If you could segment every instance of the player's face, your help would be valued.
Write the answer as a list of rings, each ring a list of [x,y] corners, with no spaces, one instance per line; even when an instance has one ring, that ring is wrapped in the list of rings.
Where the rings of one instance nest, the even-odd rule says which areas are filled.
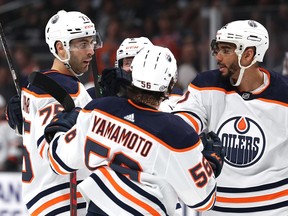
[[[131,73],[130,67],[133,59],[135,57],[128,57],[123,59],[123,64],[122,69],[129,73]]]
[[[214,50],[213,54],[215,57],[217,61],[217,64],[221,73],[223,77],[230,77],[233,79],[237,79],[239,74],[240,68],[238,64],[238,57],[235,52],[236,47],[234,44],[228,43],[219,43],[217,47],[218,48]]]
[[[73,70],[76,74],[81,74],[87,72],[89,68],[89,64],[92,59],[92,57],[94,54],[95,40],[91,37],[83,37],[85,38],[75,39],[70,42],[70,60],[69,62]]]

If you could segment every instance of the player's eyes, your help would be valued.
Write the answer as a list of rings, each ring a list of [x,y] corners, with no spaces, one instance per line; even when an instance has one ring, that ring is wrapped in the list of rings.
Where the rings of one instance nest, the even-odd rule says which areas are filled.
[[[212,55],[215,56],[218,54],[224,55],[228,55],[232,54],[234,50],[232,49],[234,48],[223,47],[225,48],[217,48],[212,50]]]

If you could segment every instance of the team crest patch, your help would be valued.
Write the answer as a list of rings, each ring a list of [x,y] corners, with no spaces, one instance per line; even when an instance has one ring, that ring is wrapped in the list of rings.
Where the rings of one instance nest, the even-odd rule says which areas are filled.
[[[266,143],[265,135],[261,127],[253,120],[247,117],[238,116],[229,119],[224,122],[219,128],[217,132],[223,143],[225,150],[225,162],[232,166],[241,168],[244,167],[248,167],[256,163],[262,156],[264,152]]]
[[[249,26],[253,27],[254,28],[255,28],[257,27],[257,23],[253,20],[249,20],[248,22]]]
[[[53,24],[57,23],[59,19],[59,15],[54,15],[51,20],[52,25]]]

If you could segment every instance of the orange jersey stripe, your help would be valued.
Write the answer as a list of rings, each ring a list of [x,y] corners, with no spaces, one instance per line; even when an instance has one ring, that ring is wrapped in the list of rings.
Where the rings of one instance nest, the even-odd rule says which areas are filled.
[[[286,190],[278,192],[265,195],[256,196],[252,197],[248,197],[234,198],[225,197],[217,196],[216,200],[219,202],[232,203],[246,203],[259,202],[271,200],[279,198],[284,196],[288,196],[288,189],[286,189]]]
[[[40,150],[40,155],[43,159],[43,154],[44,148],[47,143],[45,139],[41,142],[45,142],[43,143],[42,144]]]
[[[198,209],[196,210],[201,212],[202,211],[206,211],[210,209],[210,207],[211,209],[214,204],[216,195],[216,192],[213,193],[215,194],[213,194],[211,199],[209,203],[206,207]]]
[[[50,153],[49,151],[48,156],[49,154],[49,159],[50,163],[55,171],[61,175],[64,175],[69,174],[69,173],[61,171],[59,167],[55,161],[54,160],[51,154]]]
[[[51,98],[53,97],[49,94],[38,94],[27,89],[28,88],[23,88],[23,91],[28,93],[29,94],[30,94],[36,97],[37,98]],[[77,97],[80,93],[80,83],[78,83],[78,91],[74,94],[68,94],[72,97]]]
[[[159,212],[157,211],[152,207],[138,199],[130,194],[118,185],[117,182],[115,182],[113,178],[110,174],[105,168],[101,167],[99,169],[109,181],[114,188],[121,194],[125,197],[133,202],[139,206],[140,206],[147,211],[152,215],[156,216],[160,216]]]
[[[196,132],[199,134],[199,128],[198,124],[194,118],[190,115],[184,112],[180,112],[176,114],[179,115],[177,114],[182,115],[185,117],[191,122],[194,127]]]
[[[63,195],[62,195],[51,200],[46,202],[35,210],[36,211],[32,212],[31,216],[38,216],[40,214],[46,209],[56,204],[57,203],[67,200],[71,199],[70,198],[70,193],[68,193]],[[82,196],[80,192],[77,192],[77,198],[81,198]]]

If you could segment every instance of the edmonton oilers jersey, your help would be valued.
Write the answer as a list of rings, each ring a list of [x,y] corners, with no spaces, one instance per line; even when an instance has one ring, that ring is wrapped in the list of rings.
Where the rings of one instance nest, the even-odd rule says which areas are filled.
[[[235,87],[231,86],[229,80],[223,81],[218,70],[210,71],[201,73],[189,86],[189,91],[179,100],[174,112],[181,117],[200,133],[202,130],[215,131],[222,140],[225,150],[225,162],[221,173],[217,180],[218,185],[217,190],[217,200],[213,210],[202,214],[215,216],[243,214],[257,216],[263,215],[268,216],[288,216],[288,161],[287,157],[288,151],[288,82],[287,78],[273,72],[260,68],[267,78],[268,82],[267,86],[257,93],[243,92],[237,91]]]
[[[63,174],[75,171],[76,169],[88,167],[93,173],[77,186],[87,202],[91,201],[106,215],[174,215],[178,198],[193,209],[204,211],[213,207],[215,201],[216,181],[207,160],[202,155],[203,145],[197,133],[179,117],[169,113],[160,112],[153,108],[119,97],[106,97],[93,100],[79,113],[76,124],[66,133],[60,132],[56,134],[49,146],[49,163],[56,173]]]
[[[52,96],[32,85],[28,85],[27,88],[23,88],[21,98],[22,113],[24,121],[23,136],[23,157],[22,180],[22,190],[23,198],[30,215],[70,215],[70,204],[69,175],[63,176],[58,175],[51,170],[49,164],[43,157],[47,157],[44,150],[48,145],[44,138],[44,131],[45,127],[51,120],[55,114],[63,110],[63,108]],[[51,70],[42,72],[58,83],[68,92],[73,99],[76,106],[84,106],[92,99],[77,78],[62,74],[55,70]],[[85,215],[86,211],[85,209],[86,205],[85,201],[79,192],[77,193],[78,209],[78,215]],[[90,174],[89,169],[77,171],[77,180],[80,181]],[[39,138],[40,142],[36,143]]]

